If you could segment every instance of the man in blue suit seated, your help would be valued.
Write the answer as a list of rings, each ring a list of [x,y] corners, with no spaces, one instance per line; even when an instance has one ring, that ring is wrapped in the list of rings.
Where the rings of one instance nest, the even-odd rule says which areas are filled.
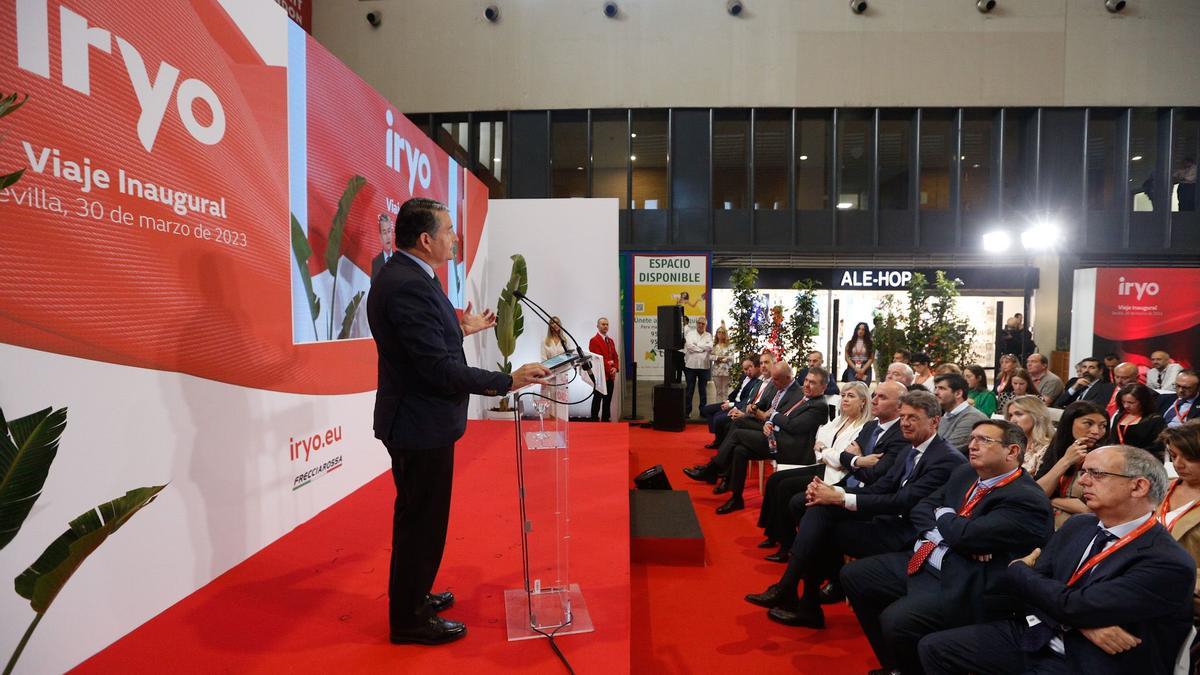
[[[1146,673],[1171,673],[1192,623],[1195,562],[1154,516],[1168,484],[1163,464],[1144,450],[1127,446],[1108,446],[1089,452],[1083,462],[1079,481],[1089,513],[1073,516],[1049,540],[1044,550],[1038,549],[1008,565],[1006,579],[1013,594],[1024,603],[1024,609],[1013,618],[937,632],[920,639],[920,660],[927,673]]]
[[[944,485],[919,503],[909,515],[920,536],[911,549],[857,560],[848,564],[841,572],[843,588],[882,667],[908,673],[920,672],[917,649],[918,639],[934,631],[1005,617],[1013,612],[1013,601],[1001,582],[1008,562],[1045,543],[1053,531],[1052,507],[1044,492],[1020,466],[1027,440],[1020,427],[1002,420],[982,420],[971,428],[967,441],[969,464],[956,469]]]
[[[445,546],[449,513],[455,442],[465,433],[469,394],[498,395],[535,383],[548,383],[549,371],[539,364],[526,364],[509,375],[467,366],[462,344],[464,337],[496,325],[494,313],[473,314],[468,307],[459,318],[436,277],[434,268],[453,258],[456,238],[446,206],[433,200],[417,198],[406,201],[398,213],[395,232],[399,253],[390,257],[373,279],[367,302],[367,315],[378,352],[378,387],[374,412],[374,432],[390,453],[396,490],[389,589],[390,638],[393,643],[442,644],[465,636],[465,625],[437,615],[455,601],[451,593],[430,594]]]
[[[824,580],[837,578],[844,555],[862,557],[909,549],[918,535],[908,516],[914,506],[943,485],[954,469],[965,463],[965,457],[936,434],[941,407],[934,395],[926,391],[908,392],[902,397],[899,416],[901,431],[908,444],[903,460],[897,459],[887,474],[863,487],[831,486],[815,478],[804,493],[792,499],[805,505],[786,570],[781,579],[762,593],[747,595],[746,601],[769,608],[768,616],[771,620],[788,625],[816,628],[825,627],[819,587]],[[797,595],[801,581],[804,585],[803,597]]]
[[[704,447],[710,449],[718,449],[728,429],[729,414],[732,409],[744,411],[747,404],[755,398],[765,381],[759,377],[759,366],[751,355],[743,359],[741,363],[743,377],[731,390],[725,400],[703,406],[700,410],[701,416],[707,419],[710,432],[714,433],[714,441]]]

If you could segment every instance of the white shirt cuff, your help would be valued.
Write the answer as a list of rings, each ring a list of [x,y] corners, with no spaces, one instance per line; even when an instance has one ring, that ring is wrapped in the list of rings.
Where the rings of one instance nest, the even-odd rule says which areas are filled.
[[[836,490],[843,495],[844,501],[844,508],[850,511],[857,511],[856,494],[847,493],[842,487],[835,487]]]

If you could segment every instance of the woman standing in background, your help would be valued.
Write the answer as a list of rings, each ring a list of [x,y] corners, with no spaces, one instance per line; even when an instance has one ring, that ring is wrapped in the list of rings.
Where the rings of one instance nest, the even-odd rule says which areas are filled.
[[[841,378],[843,382],[859,381],[869,385],[872,379],[872,367],[875,360],[874,347],[869,328],[865,322],[859,322],[855,327],[853,337],[846,343],[844,355],[848,365]]]
[[[715,398],[720,399],[728,394],[729,379],[732,362],[735,358],[726,328],[722,325],[714,332],[715,339],[711,356],[712,365],[711,372],[715,390]]]

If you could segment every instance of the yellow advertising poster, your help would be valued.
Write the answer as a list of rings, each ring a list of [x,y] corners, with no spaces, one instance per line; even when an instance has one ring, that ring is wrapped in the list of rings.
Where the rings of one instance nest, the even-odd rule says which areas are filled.
[[[633,254],[633,352],[638,364],[638,380],[661,379],[664,370],[663,354],[657,343],[657,312],[660,305],[678,305],[683,307],[685,315],[691,320],[709,314],[710,276],[710,257],[706,254],[671,253],[667,254]]]

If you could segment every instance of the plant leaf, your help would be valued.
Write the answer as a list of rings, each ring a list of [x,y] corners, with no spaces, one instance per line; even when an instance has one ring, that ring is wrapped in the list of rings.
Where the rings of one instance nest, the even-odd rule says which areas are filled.
[[[16,101],[18,94],[14,92],[8,96],[0,100],[0,117],[3,117],[14,112],[22,106],[28,101],[29,96],[26,94],[24,99],[18,102]]]
[[[342,254],[343,237],[345,225],[353,200],[367,181],[363,176],[355,175],[349,181],[339,200],[337,209],[334,216],[325,252],[325,258],[326,268],[336,277],[338,262]]]
[[[293,252],[297,261],[299,274],[307,295],[309,308],[313,321],[316,321],[320,313],[320,303],[313,290],[311,276],[308,266],[308,261],[312,254],[312,250],[306,235],[294,214],[291,215],[291,237]]]
[[[17,534],[41,493],[51,465],[57,453],[60,439],[66,425],[67,409],[63,408],[56,411],[48,408],[9,422],[3,420],[3,432],[0,436],[0,549],[4,548]]]
[[[20,169],[18,171],[0,176],[0,189],[6,188],[16,183],[23,175],[26,169]]]
[[[100,505],[71,521],[68,529],[48,546],[38,559],[16,578],[14,583],[16,592],[28,600],[36,613],[44,613],[71,576],[89,555],[95,551],[107,538],[121,527],[138,511],[153,501],[165,485],[131,489],[124,496]]]
[[[341,340],[348,338],[358,309],[365,294],[365,291],[358,291],[353,297],[347,305],[345,313],[337,339]]]

